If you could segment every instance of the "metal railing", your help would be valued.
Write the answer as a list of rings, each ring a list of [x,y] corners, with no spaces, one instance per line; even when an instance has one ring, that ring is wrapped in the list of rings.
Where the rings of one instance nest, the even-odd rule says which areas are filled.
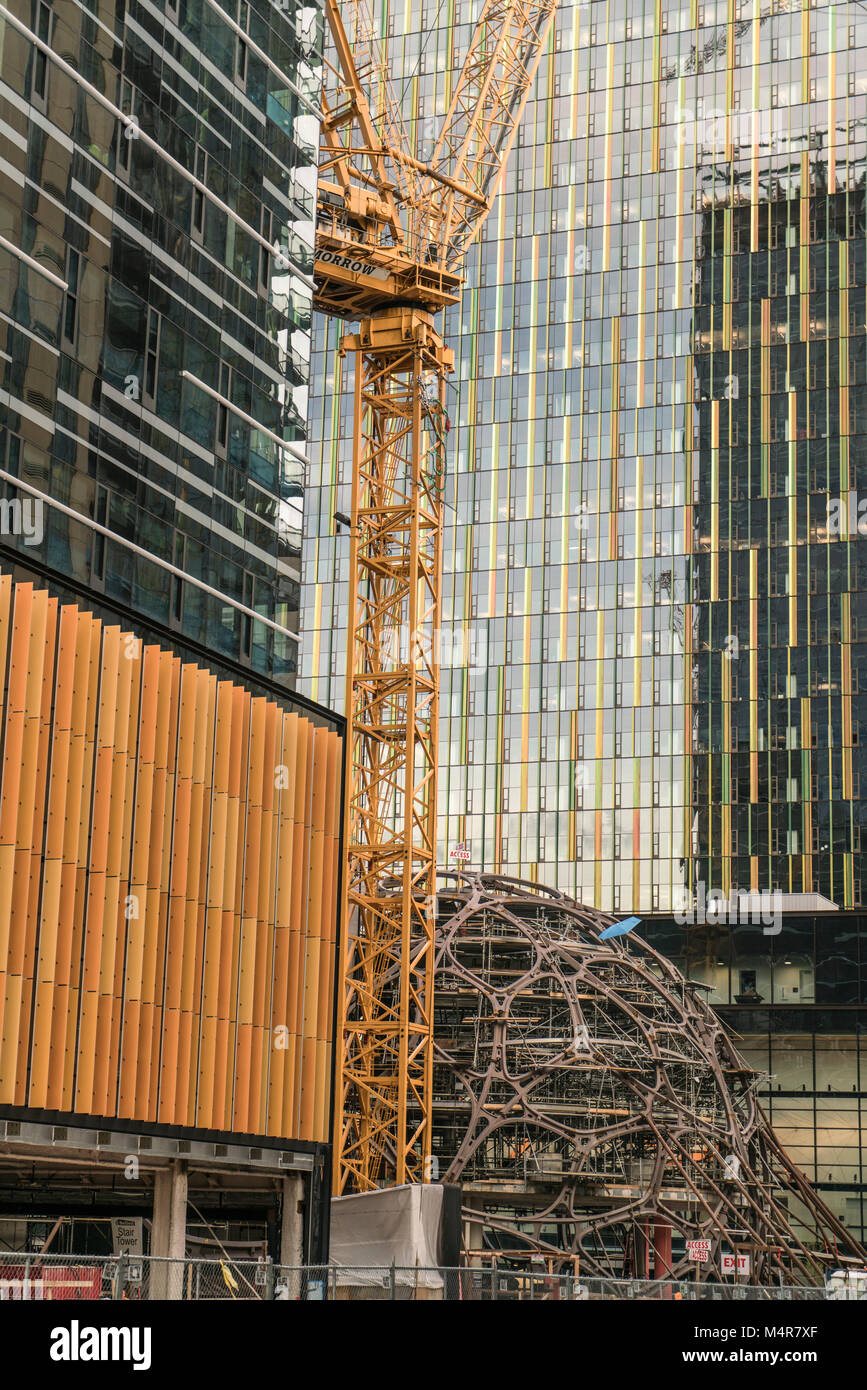
[[[392,1267],[285,1266],[262,1260],[198,1259],[173,1260],[149,1256],[101,1256],[0,1252],[0,1300],[84,1301],[97,1299],[208,1301],[411,1301],[434,1300],[459,1301],[725,1301],[764,1300],[817,1301],[831,1297],[823,1287],[761,1286],[733,1283],[717,1284],[670,1280],[605,1279],[477,1267],[450,1268]]]

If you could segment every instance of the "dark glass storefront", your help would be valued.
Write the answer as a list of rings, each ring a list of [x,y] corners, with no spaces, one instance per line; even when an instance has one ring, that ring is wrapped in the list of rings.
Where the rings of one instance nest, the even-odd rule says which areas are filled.
[[[649,918],[640,929],[651,944],[673,958],[688,977],[707,987],[709,1000],[735,1035],[739,1049],[760,1075],[757,1091],[782,1143],[831,1208],[863,1241],[865,1234],[865,1156],[863,1148],[867,1119],[867,914],[830,912],[811,916],[783,916],[777,935],[751,923],[680,925],[670,918]]]

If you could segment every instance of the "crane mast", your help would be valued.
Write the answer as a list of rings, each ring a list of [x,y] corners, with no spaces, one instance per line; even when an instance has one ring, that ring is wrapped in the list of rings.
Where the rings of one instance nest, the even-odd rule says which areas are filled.
[[[437,805],[437,764],[443,503],[448,423],[444,391],[455,360],[437,328],[434,316],[460,300],[462,259],[490,210],[556,9],[556,0],[485,0],[432,157],[426,164],[412,153],[365,0],[326,0],[325,12],[334,52],[327,58],[318,182],[314,306],[359,326],[342,337],[339,350],[355,364],[346,703],[348,763],[340,966],[335,1191],[341,1194],[430,1178]]]

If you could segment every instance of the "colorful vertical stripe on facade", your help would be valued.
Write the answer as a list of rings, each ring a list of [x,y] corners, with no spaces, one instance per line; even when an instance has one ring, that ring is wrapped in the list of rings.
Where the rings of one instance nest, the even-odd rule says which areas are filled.
[[[867,495],[861,462],[864,433],[865,214],[867,13],[860,5],[746,4],[736,0],[671,9],[654,0],[562,5],[493,215],[468,260],[465,299],[444,324],[457,353],[444,544],[444,610],[448,627],[478,633],[485,667],[447,658],[443,668],[439,854],[468,841],[474,865],[546,881],[604,910],[672,910],[684,888],[814,890],[848,907],[862,900],[861,775],[864,605],[858,533],[828,536],[827,504],[847,492]],[[311,485],[326,523],[316,540],[318,605],[304,640],[303,675],[316,698],[340,705],[344,670],[346,542],[332,536],[331,516],[346,492],[351,443],[341,378],[331,356],[339,327],[322,325],[315,345],[330,385],[313,407]],[[376,5],[418,155],[426,153],[478,8],[463,0],[441,7]]]

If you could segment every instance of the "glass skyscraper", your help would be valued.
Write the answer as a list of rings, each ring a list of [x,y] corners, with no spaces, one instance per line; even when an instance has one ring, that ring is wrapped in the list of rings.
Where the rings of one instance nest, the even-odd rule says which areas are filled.
[[[867,1117],[863,1045],[867,983],[862,835],[867,653],[867,384],[865,380],[865,182],[867,178],[867,7],[774,0],[732,0],[664,6],[645,0],[562,3],[495,209],[469,258],[463,304],[444,323],[458,362],[451,399],[451,470],[446,489],[439,857],[445,865],[457,843],[468,847],[472,866],[552,884],[603,910],[641,913],[649,936],[703,982],[769,1080],[763,1085],[784,1140],[843,1219],[861,1227],[861,1126]],[[306,533],[302,670],[308,693],[340,708],[344,682],[348,541],[332,518],[347,511],[351,429],[346,360],[334,355],[340,325],[320,323],[314,341],[315,395]],[[402,5],[383,0],[376,10],[418,156],[429,155],[480,4],[461,0]],[[785,894],[780,922],[678,921],[696,899],[747,891]]]
[[[96,0],[12,0],[0,13],[0,303],[2,554],[25,570],[67,583],[91,604],[114,606],[286,685],[295,679],[310,339],[322,14],[315,5],[241,0],[134,0],[118,5]]]

